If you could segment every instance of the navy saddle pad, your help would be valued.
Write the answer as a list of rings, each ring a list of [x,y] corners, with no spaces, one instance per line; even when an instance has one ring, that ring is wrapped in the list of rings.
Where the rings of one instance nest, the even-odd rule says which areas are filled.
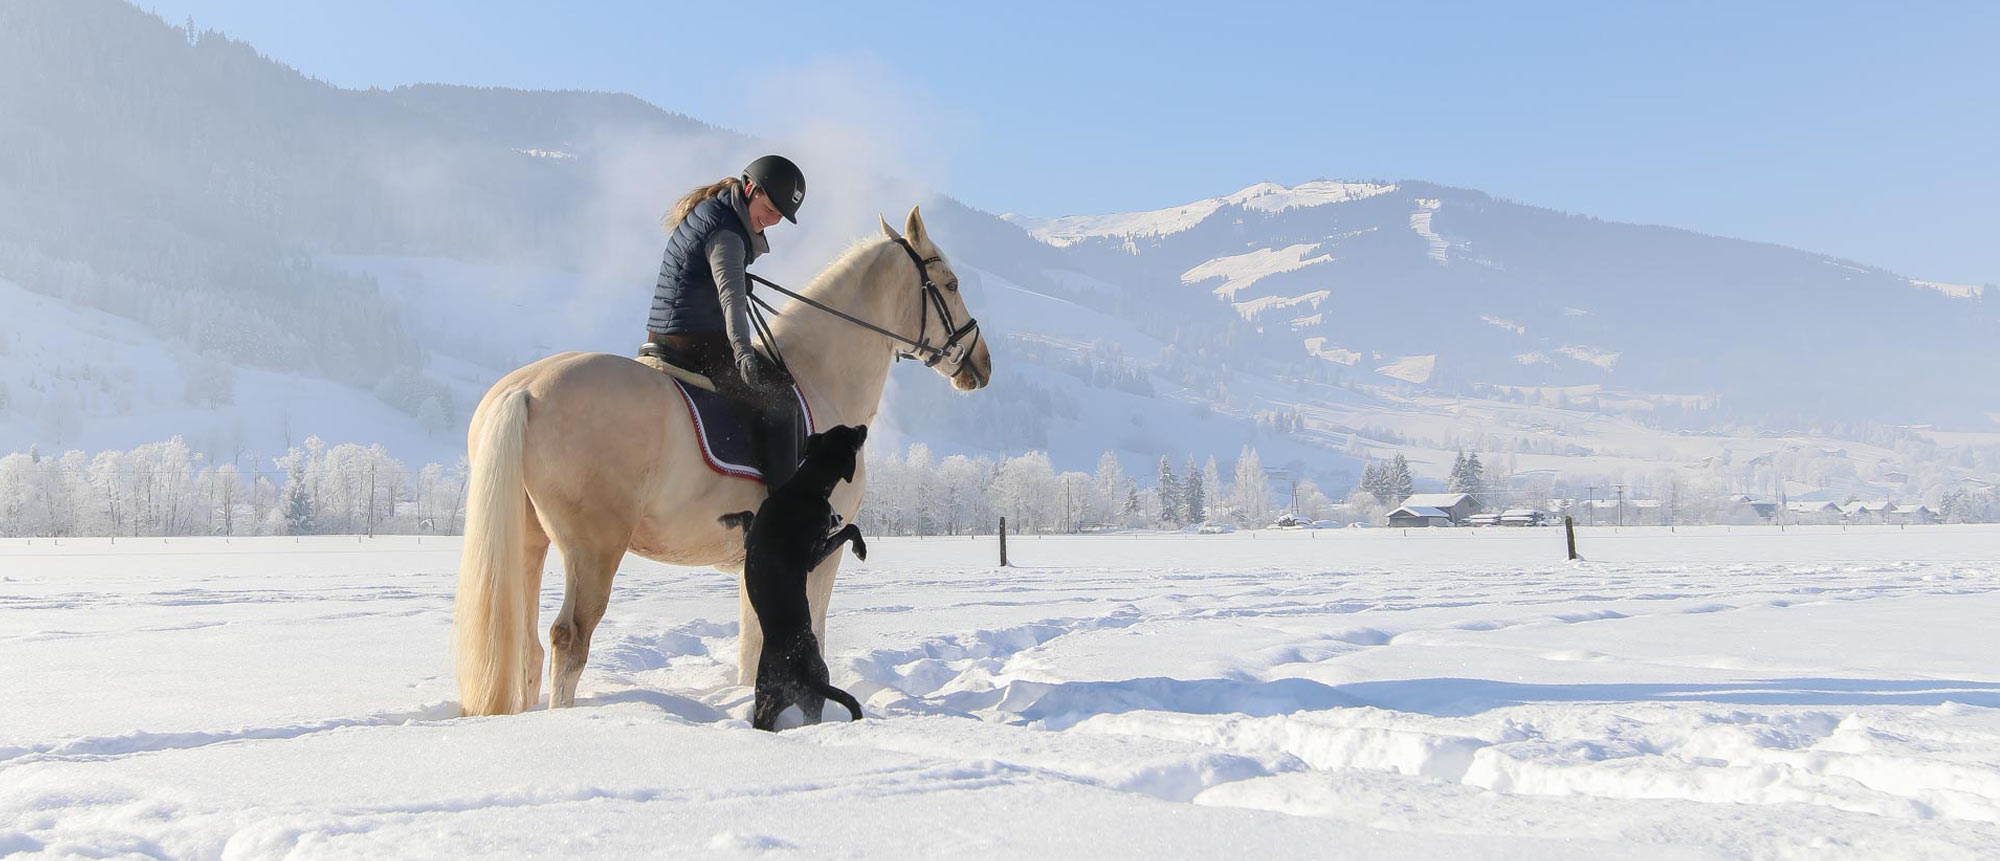
[[[760,460],[751,443],[751,437],[735,406],[720,394],[674,379],[674,383],[688,407],[703,456],[709,467],[720,474],[763,482],[763,473],[754,465]],[[799,413],[801,434],[798,451],[803,452],[804,436],[816,431],[809,406],[794,384],[792,389]]]

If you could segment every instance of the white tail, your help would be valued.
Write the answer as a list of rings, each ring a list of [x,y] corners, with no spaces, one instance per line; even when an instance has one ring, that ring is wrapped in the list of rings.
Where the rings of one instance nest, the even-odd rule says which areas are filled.
[[[461,706],[465,715],[513,714],[528,708],[527,641],[529,624],[523,539],[528,513],[523,461],[523,442],[528,400],[526,391],[513,391],[499,400],[474,445],[470,467],[465,530],[454,616],[454,641]]]

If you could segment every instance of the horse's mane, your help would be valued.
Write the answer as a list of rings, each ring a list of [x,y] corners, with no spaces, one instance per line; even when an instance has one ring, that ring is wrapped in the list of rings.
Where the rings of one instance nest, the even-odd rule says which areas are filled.
[[[856,270],[871,263],[875,254],[890,240],[881,236],[865,236],[855,240],[830,264],[809,282],[806,291],[817,292],[826,284],[858,276]]]

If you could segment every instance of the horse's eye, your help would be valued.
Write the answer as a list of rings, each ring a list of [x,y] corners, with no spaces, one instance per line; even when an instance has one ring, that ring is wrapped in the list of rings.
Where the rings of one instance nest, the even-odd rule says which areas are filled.
[[[947,285],[946,289],[951,292],[957,292],[959,289],[959,281],[954,280]]]

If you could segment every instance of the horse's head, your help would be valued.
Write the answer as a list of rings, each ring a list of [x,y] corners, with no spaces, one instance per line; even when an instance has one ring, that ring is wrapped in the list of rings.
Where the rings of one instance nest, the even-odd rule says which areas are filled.
[[[982,388],[991,380],[992,362],[990,351],[963,299],[958,275],[927,232],[918,208],[913,207],[900,234],[882,220],[881,229],[888,238],[908,243],[907,265],[913,270],[921,287],[916,302],[910,304],[907,329],[923,346],[911,349],[915,357],[925,361],[962,392]]]

